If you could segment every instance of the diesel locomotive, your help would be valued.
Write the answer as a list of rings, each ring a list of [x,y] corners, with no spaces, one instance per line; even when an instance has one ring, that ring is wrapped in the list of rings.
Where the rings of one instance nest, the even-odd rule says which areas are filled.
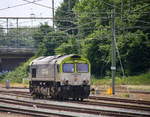
[[[89,61],[85,58],[78,55],[72,54],[68,55],[57,55],[53,56],[41,57],[34,59],[30,64],[29,76],[30,78],[29,85],[29,89],[32,96],[33,94],[33,97],[40,98],[49,98],[47,97],[58,99],[67,99],[71,98],[75,100],[83,100],[84,98],[88,98],[88,97],[90,93],[90,65]]]

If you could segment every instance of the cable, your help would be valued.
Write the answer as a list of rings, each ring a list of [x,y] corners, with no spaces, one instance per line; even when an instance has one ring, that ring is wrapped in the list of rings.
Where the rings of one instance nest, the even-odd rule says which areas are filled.
[[[146,5],[133,11],[134,12],[136,12],[142,9],[150,6],[150,4]]]
[[[42,4],[30,2],[29,0],[21,0],[23,1],[37,5],[45,8],[52,9],[53,9],[53,8]],[[59,12],[65,13],[69,13],[71,14],[67,14],[68,16],[73,14],[72,13],[72,12],[61,11]],[[54,8],[54,10],[58,10],[56,9]],[[66,15],[64,16],[68,17]]]
[[[130,21],[134,22],[134,21],[143,23],[150,24],[150,22],[148,22],[141,20],[133,20],[135,21],[128,19],[122,19],[125,21]]]
[[[41,4],[37,3],[34,3],[28,0],[21,0],[23,1],[37,5],[45,8],[52,9],[54,8]],[[59,12],[65,13],[68,15],[73,15],[74,11],[71,10],[70,11],[61,11]],[[55,7],[54,10],[57,10]],[[72,11],[73,12],[69,12],[71,11]],[[69,14],[67,14],[68,12]],[[65,16],[66,16],[66,15],[65,14]]]
[[[23,1],[37,5],[45,8],[52,9],[52,7],[51,7],[41,4],[29,1],[30,0],[21,0]]]
[[[122,73],[123,75],[123,79],[125,77],[125,73],[122,62],[119,50],[117,44],[116,39],[114,39],[115,45],[117,52],[119,61],[121,68]]]
[[[144,27],[138,26],[134,26],[130,27],[123,28],[125,29],[150,29],[150,26],[142,26]],[[123,30],[124,29],[116,28],[119,30]]]
[[[17,5],[4,8],[1,8],[0,10],[6,10],[12,8],[18,7],[30,4],[36,2],[43,1],[41,0],[37,0],[29,3],[19,4]]]

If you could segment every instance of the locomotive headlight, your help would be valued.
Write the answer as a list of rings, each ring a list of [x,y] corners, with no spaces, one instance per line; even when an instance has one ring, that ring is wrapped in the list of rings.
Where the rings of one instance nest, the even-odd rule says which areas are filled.
[[[86,80],[87,84],[89,83],[89,80]]]
[[[65,85],[68,85],[69,83],[69,81],[67,79],[65,82]]]
[[[89,80],[83,80],[83,85],[87,85],[89,82]]]
[[[64,79],[63,82],[64,85],[68,85],[69,84],[69,80]]]

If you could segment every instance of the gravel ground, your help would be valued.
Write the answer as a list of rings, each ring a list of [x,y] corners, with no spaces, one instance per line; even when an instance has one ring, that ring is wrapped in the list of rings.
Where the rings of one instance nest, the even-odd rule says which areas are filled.
[[[0,112],[0,117],[34,117],[32,116],[26,115],[18,114],[7,112]]]
[[[146,100],[150,101],[150,94],[140,94],[134,93],[136,94],[132,93],[128,92],[130,93],[118,93],[117,91],[115,95],[111,95],[107,94],[107,90],[106,92],[98,92],[100,93],[96,95],[100,96],[104,96],[117,97],[125,98],[134,99],[142,100]],[[9,112],[0,112],[0,117],[33,117],[33,116],[18,114],[13,113]],[[147,86],[146,85],[146,88],[143,86],[138,87],[140,86],[133,86],[137,88],[133,88],[135,89],[139,89],[137,90],[142,89],[142,90],[145,89],[143,90],[147,89],[147,87],[148,87],[149,90],[150,86]],[[130,88],[128,88],[123,86],[119,87],[121,86],[117,87],[117,89],[121,89],[123,91],[128,91],[126,90]],[[93,87],[95,88],[100,89],[104,88],[102,89],[106,89],[109,87],[105,86],[98,86],[100,87]],[[7,89],[10,90],[17,90],[24,91],[28,91],[28,89]],[[4,87],[3,89],[1,83],[0,85],[0,89],[2,90],[6,90]]]
[[[115,95],[110,95],[103,92],[97,95],[99,96],[103,96],[112,97],[116,97],[125,98],[139,100],[143,100],[150,101],[150,94],[144,94],[130,93],[115,93]]]

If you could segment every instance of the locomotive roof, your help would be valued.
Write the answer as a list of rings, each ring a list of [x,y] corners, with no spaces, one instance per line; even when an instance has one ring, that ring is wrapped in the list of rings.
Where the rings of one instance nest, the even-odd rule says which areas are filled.
[[[35,59],[31,62],[31,65],[46,64],[54,64],[55,62],[59,64],[61,61],[68,57],[71,57],[76,56],[80,57],[80,56],[73,54],[69,54],[71,55],[61,55],[49,56],[43,57],[45,56],[39,57]]]

